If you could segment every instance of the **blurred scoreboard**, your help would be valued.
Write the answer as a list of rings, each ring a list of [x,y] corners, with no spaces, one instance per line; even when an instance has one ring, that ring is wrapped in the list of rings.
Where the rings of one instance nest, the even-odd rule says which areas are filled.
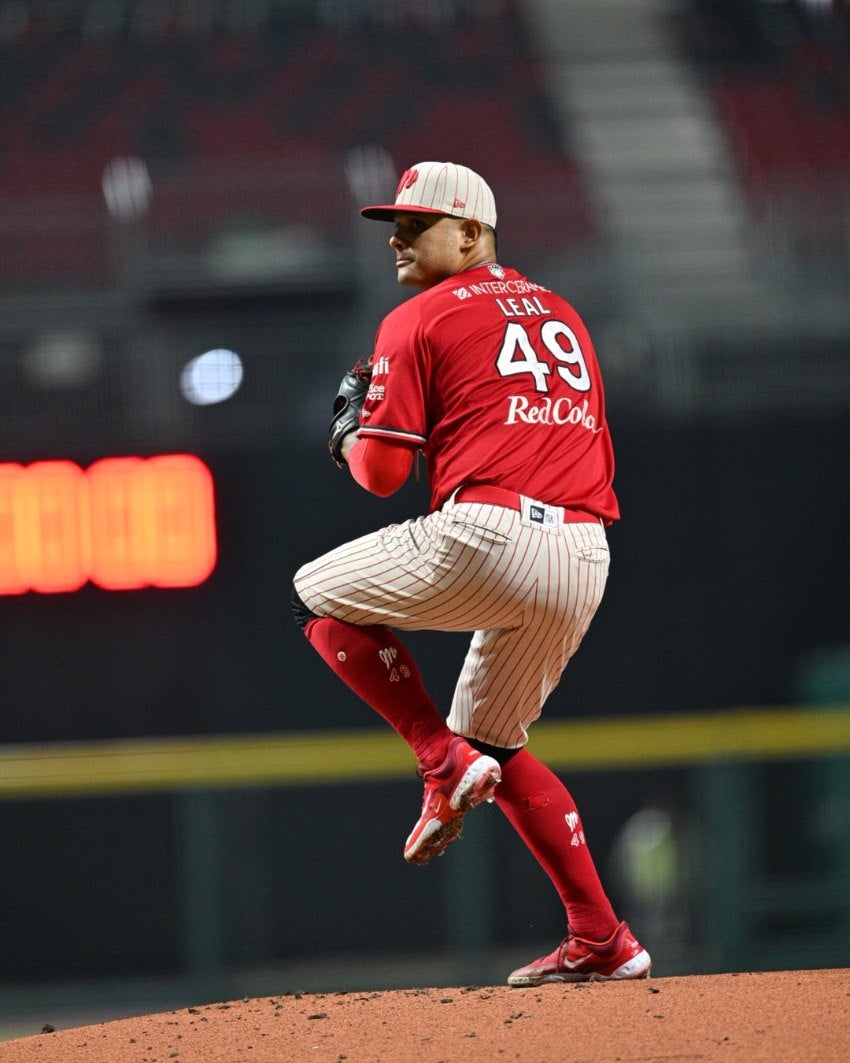
[[[146,587],[190,587],[202,583],[214,570],[217,554],[214,488],[211,472],[199,458],[181,452],[150,457],[113,457],[101,459],[85,469],[68,460],[39,461],[26,466],[0,462],[0,595],[71,592],[90,582],[106,590],[131,590]]]

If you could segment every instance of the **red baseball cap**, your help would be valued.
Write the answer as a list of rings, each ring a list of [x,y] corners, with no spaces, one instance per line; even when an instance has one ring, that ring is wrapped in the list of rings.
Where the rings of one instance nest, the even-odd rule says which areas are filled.
[[[478,174],[464,166],[448,162],[425,161],[404,171],[399,182],[394,203],[363,207],[359,212],[366,218],[389,221],[398,213],[419,213],[443,215],[477,220],[495,229],[497,217],[494,196],[489,186]]]

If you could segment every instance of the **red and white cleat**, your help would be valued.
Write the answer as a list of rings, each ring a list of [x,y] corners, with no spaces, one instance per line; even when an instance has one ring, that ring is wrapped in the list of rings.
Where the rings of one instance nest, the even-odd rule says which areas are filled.
[[[512,987],[531,987],[550,982],[569,982],[637,979],[650,977],[651,957],[635,938],[625,922],[621,922],[609,939],[603,942],[592,942],[570,935],[550,954],[512,972],[507,981]]]
[[[438,767],[424,774],[425,788],[422,812],[405,844],[404,857],[408,863],[420,865],[443,853],[447,846],[460,836],[464,813],[491,798],[496,787],[501,780],[501,769],[498,761],[474,749],[464,738],[458,737],[451,741],[446,758]]]

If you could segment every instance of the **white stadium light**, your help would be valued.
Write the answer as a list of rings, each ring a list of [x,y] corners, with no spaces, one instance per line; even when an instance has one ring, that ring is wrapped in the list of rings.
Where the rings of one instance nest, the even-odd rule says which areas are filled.
[[[181,391],[185,399],[193,405],[209,405],[222,402],[232,397],[240,387],[243,377],[243,364],[237,353],[227,349],[212,349],[194,358],[185,365],[181,373],[180,382]]]

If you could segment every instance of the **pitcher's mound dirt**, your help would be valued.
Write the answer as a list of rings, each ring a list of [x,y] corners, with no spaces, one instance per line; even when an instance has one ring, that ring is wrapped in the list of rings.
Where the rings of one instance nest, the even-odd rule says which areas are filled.
[[[730,1060],[829,1063],[850,1060],[850,969],[663,978],[635,982],[550,985],[520,991],[501,987],[470,987],[317,994],[290,994],[188,1008],[183,1010],[40,1034],[0,1044],[0,1063],[279,1063],[343,1063],[468,1063],[517,1060],[527,1063],[594,1063],[604,1061],[703,1061]]]

